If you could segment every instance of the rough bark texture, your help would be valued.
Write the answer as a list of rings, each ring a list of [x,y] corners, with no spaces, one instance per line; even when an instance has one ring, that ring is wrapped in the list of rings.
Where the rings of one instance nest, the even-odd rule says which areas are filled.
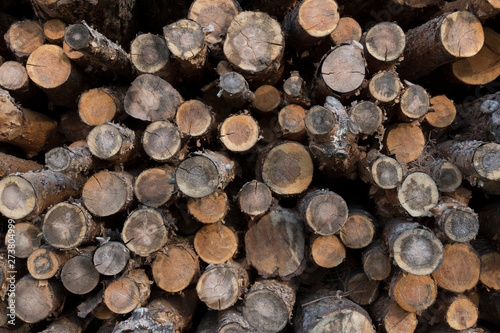
[[[57,147],[52,149],[45,154],[45,163],[48,168],[53,171],[66,173],[71,172],[86,173],[93,169],[95,165],[95,161],[87,144],[73,148]]]
[[[40,170],[44,168],[42,165],[34,161],[22,159],[11,155],[5,154],[0,152],[0,179],[5,177],[11,174],[18,173],[22,173],[30,171]]]

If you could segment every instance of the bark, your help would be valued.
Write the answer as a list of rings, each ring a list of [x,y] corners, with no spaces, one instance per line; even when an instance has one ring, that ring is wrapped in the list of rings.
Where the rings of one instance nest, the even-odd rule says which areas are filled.
[[[375,217],[365,210],[359,209],[350,209],[346,223],[343,226],[340,231],[340,237],[343,243],[347,248],[358,249],[368,246],[373,240],[375,233]]]
[[[406,176],[398,190],[398,199],[400,204],[406,211],[410,215],[414,217],[429,216],[430,214],[430,209],[434,208],[438,203],[440,196],[437,186],[433,179],[425,173],[421,172],[413,172]]]
[[[401,163],[409,163],[419,158],[422,154],[426,143],[426,139],[421,128],[417,124],[411,123],[397,123],[387,129],[385,139],[387,150],[390,154],[394,154],[397,161]]]
[[[245,319],[241,311],[238,307],[232,307],[228,309],[219,312],[216,324],[209,332],[213,332],[216,331],[221,333],[240,332],[242,333],[247,332],[253,333],[258,332],[253,329]]]
[[[311,252],[312,258],[317,265],[321,267],[328,268],[332,268],[337,266],[341,264],[346,258],[346,250],[343,244],[338,237],[334,235],[328,236],[320,236],[314,237],[311,243]]]
[[[252,218],[263,215],[270,209],[273,202],[272,192],[267,185],[257,180],[253,180],[245,184],[241,189],[238,194],[238,205],[241,211],[246,214],[251,216]]]
[[[461,11],[465,10],[470,12],[483,22],[490,18],[492,18],[497,15],[500,11],[500,6],[497,1],[493,0],[456,0],[449,2],[444,2],[440,4],[440,14],[442,14],[457,11]]]
[[[373,76],[370,81],[368,85],[368,91],[370,98],[374,100],[379,103],[389,105],[395,102],[399,101],[399,99],[403,86],[401,82],[397,73],[393,71],[380,71]]]
[[[393,66],[402,60],[402,56],[405,49],[406,43],[404,31],[397,23],[389,22],[382,22],[371,27],[363,37],[362,40],[364,46],[365,56],[368,62],[368,66],[372,71],[385,70]]]
[[[27,258],[36,250],[41,246],[42,240],[40,229],[36,226],[30,223],[16,223],[13,228],[13,233],[11,237],[14,239],[15,249],[15,257],[20,258]],[[6,236],[6,240],[5,245],[9,244],[8,239],[10,238]]]
[[[215,117],[210,106],[201,101],[192,99],[194,100],[189,100],[183,103],[178,107],[175,118],[176,123],[180,132],[184,135],[190,137],[210,140],[210,135],[215,126]]]
[[[496,325],[500,325],[500,291],[496,291],[482,295],[481,294],[479,308],[480,318],[488,322]]]
[[[116,280],[110,283],[106,288],[104,294],[104,302],[109,309],[115,313],[121,314],[125,314],[145,305],[150,296],[151,288],[150,286],[152,283],[143,269],[134,269],[127,272]]]
[[[480,227],[479,233],[484,237],[498,244],[500,243],[500,206],[498,200],[483,207],[478,211]]]
[[[74,315],[68,315],[60,318],[53,322],[44,330],[39,333],[55,333],[59,332],[72,333],[83,333],[89,325],[91,321],[90,319],[84,319],[80,318],[73,314]]]
[[[62,45],[62,44],[64,40],[64,34],[66,26],[64,22],[59,19],[53,19],[46,21],[43,25],[43,30],[45,37],[49,43],[58,45]]]
[[[370,280],[384,280],[390,276],[392,265],[388,253],[384,250],[380,241],[376,241],[365,250],[362,255],[363,267],[364,272]]]
[[[8,91],[15,100],[19,102],[24,106],[31,107],[38,107],[43,100],[44,103],[46,98],[42,93],[29,79],[26,69],[21,63],[14,61],[7,61],[0,65],[0,87]]]
[[[267,12],[270,16],[278,18],[281,21],[285,16],[296,4],[299,0],[280,0],[276,1],[268,0],[255,0],[254,7],[260,11]]]
[[[39,280],[47,280],[59,274],[61,269],[66,261],[73,257],[75,253],[72,251],[61,251],[55,248],[48,246],[42,246],[31,253],[27,261],[27,268],[32,277]]]
[[[287,104],[297,104],[305,107],[309,107],[311,105],[311,101],[307,90],[306,83],[301,77],[298,71],[292,71],[289,78],[286,79],[283,84],[284,100]]]
[[[1,195],[0,210],[6,217],[14,219],[29,218],[42,214],[47,208],[55,203],[62,201],[71,196],[78,196],[81,191],[83,180],[77,175],[73,175],[69,176],[49,170],[39,170],[41,171],[22,173],[13,175],[3,178],[0,182],[0,191]]]
[[[220,190],[216,190],[215,192],[211,194],[201,198],[189,198],[187,204],[188,212],[197,220],[202,223],[208,224],[223,221],[226,216],[228,212],[230,207],[230,203],[228,197],[224,191]]]
[[[389,291],[389,295],[397,302],[400,307],[406,311],[414,313],[416,312],[420,312],[430,307],[436,299],[438,290],[435,282],[430,275],[413,275],[399,271],[394,274],[390,282]]]
[[[278,121],[280,128],[282,134],[285,139],[296,141],[301,141],[306,137],[305,118],[306,112],[302,106],[294,104],[289,104],[281,109],[278,116]]]
[[[92,170],[95,166],[96,162],[87,144],[73,148],[67,147],[58,147],[52,149],[45,154],[45,165],[51,170],[55,172],[70,173],[68,172],[86,173]]]
[[[253,103],[255,99],[254,93],[250,89],[248,83],[242,75],[236,72],[228,71],[230,72],[225,73],[220,76],[219,83],[218,85],[222,91],[222,97],[235,108],[242,108],[249,104]]]
[[[84,253],[76,256],[66,261],[61,271],[61,282],[68,291],[74,294],[81,295],[89,293],[99,284],[100,276],[99,272],[95,268],[92,259],[92,251],[84,251]]]
[[[170,199],[175,198],[175,185],[171,181],[175,175],[175,168],[168,165],[164,165],[159,167],[143,170],[137,177],[134,184],[134,193],[138,201],[145,205],[156,208],[165,205]]]
[[[96,157],[100,159],[110,161],[116,163],[123,163],[131,160],[137,157],[137,138],[134,131],[130,129],[120,125],[112,123],[107,123],[102,125],[94,127],[87,136],[87,142],[91,153]]]
[[[148,125],[145,130],[142,137],[142,146],[147,155],[157,162],[165,162],[174,160],[183,160],[185,155],[184,142],[183,138],[176,125],[169,121],[166,120],[162,121],[157,121]]]
[[[197,231],[194,240],[194,247],[197,253],[202,260],[209,264],[221,264],[233,258],[237,252],[238,246],[238,237],[235,231],[231,228],[221,223],[216,223],[203,226]]]
[[[446,197],[444,197],[438,205],[430,211],[435,218],[435,222],[439,229],[445,234],[447,238],[453,242],[469,242],[475,238],[479,230],[479,223],[478,216],[472,209],[456,200]]]
[[[223,121],[219,129],[219,136],[220,140],[225,147],[227,149],[232,152],[242,153],[248,151],[254,147],[260,137],[260,129],[256,120],[248,114],[244,113],[230,116]]]
[[[124,110],[123,102],[125,94],[124,89],[113,87],[105,87],[101,88],[95,88],[82,93],[79,99],[78,108],[79,116],[84,123],[90,126],[98,126],[112,121],[122,114]]]
[[[402,183],[403,171],[401,164],[395,159],[382,154],[378,150],[372,149],[367,153],[365,157],[360,160],[358,164],[359,175],[361,179],[367,183],[371,183],[382,189],[394,189]]]
[[[36,162],[35,161],[22,159],[11,155],[5,154],[0,152],[0,179],[5,177],[11,174],[18,173],[24,173],[30,171],[34,171],[43,169],[44,167]]]
[[[365,135],[373,135],[378,132],[382,131],[382,123],[385,117],[383,111],[374,103],[370,101],[362,101],[357,103],[351,107],[348,113],[350,119],[356,123],[359,128],[359,132]]]
[[[373,305],[371,309],[372,317],[374,319],[382,325],[387,333],[413,333],[417,327],[418,322],[416,314],[402,309],[396,302],[386,295],[379,298]]]
[[[45,38],[42,27],[38,22],[29,20],[19,21],[12,24],[3,37],[7,45],[17,58],[24,60],[39,47],[44,44]]]
[[[330,33],[330,37],[331,41],[334,45],[339,45],[345,43],[347,43],[352,40],[359,42],[362,36],[362,29],[360,25],[356,20],[351,17],[341,17],[338,23],[336,28]]]

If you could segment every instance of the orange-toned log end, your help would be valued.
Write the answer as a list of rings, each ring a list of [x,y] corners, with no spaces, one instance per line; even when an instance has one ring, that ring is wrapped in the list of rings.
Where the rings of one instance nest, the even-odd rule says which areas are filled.
[[[260,128],[256,120],[249,115],[243,114],[231,116],[225,119],[220,128],[220,140],[227,149],[233,152],[244,152],[250,150],[256,144],[259,139]]]
[[[124,277],[108,285],[104,293],[104,303],[111,311],[115,313],[122,314],[128,313],[132,311],[140,305],[139,301],[140,293],[139,288],[135,282],[128,278]]]
[[[217,222],[223,220],[227,213],[229,209],[230,204],[227,196],[225,192],[221,190],[218,190],[213,193],[207,196],[200,198],[189,198],[187,204],[188,212],[200,222],[209,224]]]
[[[166,166],[155,168],[147,169],[141,172],[137,177],[134,184],[134,193],[139,202],[151,207],[157,208],[167,203],[174,194],[175,190],[175,185],[170,182],[175,176],[175,168],[167,165]]]
[[[255,180],[245,184],[241,189],[238,195],[238,203],[240,208],[242,212],[251,216],[258,216],[263,214],[271,207],[273,199],[271,191],[268,186],[261,182]]]
[[[388,129],[386,138],[387,148],[390,154],[394,154],[397,161],[401,163],[408,163],[417,159],[422,153],[426,143],[425,137],[420,127],[411,123],[401,123],[396,125],[392,128]]]
[[[481,267],[480,280],[486,287],[497,290],[500,290],[500,253],[496,252],[488,252],[480,256],[481,263]]]
[[[61,47],[54,45],[46,44],[36,49],[28,58],[26,66],[29,77],[39,86],[47,89],[59,87],[65,83],[68,79],[70,77],[72,65],[69,59],[65,54]]]
[[[347,294],[350,299],[360,305],[367,305],[372,303],[378,298],[380,281],[374,280],[370,280],[363,271],[356,271],[348,275],[343,282],[343,289]]]
[[[120,110],[122,102],[119,101],[117,96],[110,89],[96,88],[84,92],[80,97],[78,107],[79,114],[82,121],[89,126],[95,126],[102,125],[113,120]]]
[[[305,132],[305,124],[304,120],[306,113],[303,107],[295,104],[291,104],[284,107],[279,113],[278,121],[282,132],[284,136],[291,139],[300,138]]]
[[[436,282],[429,276],[419,276],[400,272],[400,273],[394,276],[390,285],[390,294],[396,301],[401,308],[409,312],[419,312],[424,310],[434,303],[437,295],[437,289]]]
[[[343,262],[346,257],[346,250],[344,246],[337,236],[333,235],[328,236],[319,236],[315,238],[312,242],[311,249],[312,256],[314,261],[318,266],[326,268],[331,268],[335,267],[339,265]]]
[[[206,104],[198,100],[189,100],[180,105],[176,114],[176,123],[180,132],[191,137],[201,137],[207,134],[214,124],[214,118],[210,109]]]
[[[44,248],[46,247],[35,250],[28,258],[27,263],[27,267],[30,274],[35,278],[41,280],[46,280],[51,278],[55,276],[59,271],[70,254],[67,252],[60,252],[52,248]]]
[[[357,209],[349,211],[348,217],[346,222],[340,231],[340,237],[344,245],[349,248],[358,249],[368,246],[372,241],[375,234],[375,224],[374,226],[375,218],[371,214],[365,211]]]
[[[450,327],[458,331],[463,330],[469,329],[475,325],[478,319],[478,308],[471,300],[466,297],[462,295],[458,295],[453,298],[446,312],[445,317],[446,321]]]
[[[61,271],[61,280],[65,288],[72,293],[80,295],[86,294],[90,292],[98,285],[100,278],[100,274],[95,268],[90,254],[82,254],[69,259],[64,265]]]
[[[331,32],[330,37],[332,41],[336,46],[340,44],[345,43],[351,40],[360,41],[362,34],[362,29],[358,22],[354,19],[350,17],[341,17],[336,28]]]
[[[13,52],[19,57],[23,58],[27,57],[39,47],[43,45],[45,41],[44,31],[38,22],[27,20],[25,21],[18,21],[11,25],[5,36],[5,40]]]
[[[255,91],[254,96],[255,94],[254,106],[260,111],[264,112],[268,112],[272,111],[278,107],[281,102],[281,95],[278,89],[270,85],[262,85]]]
[[[415,313],[411,313],[406,311],[399,306],[396,302],[392,302],[387,313],[386,314],[383,319],[383,323],[384,327],[388,333],[397,333],[414,332],[418,324],[418,320]]]
[[[66,26],[64,22],[59,19],[52,19],[44,23],[43,28],[43,29],[45,36],[50,43],[61,45],[64,39],[64,34]]]
[[[443,95],[433,97],[430,101],[431,105],[431,111],[426,114],[425,118],[428,123],[434,127],[439,128],[443,128],[450,125],[454,121],[456,114],[456,109],[453,101]]]
[[[235,232],[230,228],[220,223],[204,225],[202,228],[197,231],[194,240],[194,248],[202,260],[209,264],[221,264],[231,259],[236,253],[238,246],[238,238]]]
[[[444,251],[444,257],[441,265],[432,275],[434,279],[441,288],[454,292],[459,293],[469,290],[475,287],[479,280],[481,264],[478,254],[474,250],[469,244],[456,243],[446,245]]]
[[[447,15],[440,28],[440,34],[441,42],[447,52],[456,57],[471,57],[477,54],[481,49],[484,43],[484,33],[481,22],[470,12],[465,11],[457,11]]]

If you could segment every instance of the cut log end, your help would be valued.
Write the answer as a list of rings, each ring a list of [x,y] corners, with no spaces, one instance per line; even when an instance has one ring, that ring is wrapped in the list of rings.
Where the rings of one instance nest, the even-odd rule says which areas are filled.
[[[200,137],[206,135],[213,126],[214,120],[211,110],[205,103],[197,100],[189,100],[180,105],[176,114],[176,123],[181,133],[194,137]]]
[[[90,150],[93,155],[101,159],[108,159],[113,157],[117,155],[120,151],[122,147],[123,142],[123,138],[118,128],[110,124],[105,124],[100,126],[94,127],[89,134],[87,138],[87,142]]]
[[[445,160],[443,163],[440,163],[433,168],[432,172],[432,176],[438,188],[442,192],[452,192],[459,188],[462,183],[462,174],[459,168],[454,164]]]
[[[418,321],[417,317],[415,313],[410,313],[400,307],[397,302],[393,302],[390,306],[386,314],[383,319],[384,328],[386,329],[387,333],[395,333],[414,332],[417,327]]]
[[[66,25],[64,22],[59,19],[52,19],[44,23],[43,28],[44,33],[48,41],[54,44],[62,44],[64,37],[64,36]]]
[[[65,288],[72,293],[82,295],[90,292],[98,285],[100,276],[98,271],[95,268],[90,255],[84,254],[83,255],[79,255],[68,260],[64,265],[61,271],[61,280]]]
[[[60,86],[67,81],[70,76],[72,69],[72,65],[69,59],[66,55],[61,47],[54,45],[47,44],[39,47],[28,58],[26,66],[27,72],[31,80],[41,87],[46,89],[55,88]]]
[[[186,19],[182,19],[162,28],[167,44],[168,48],[172,53],[175,56],[183,60],[188,60],[197,56],[203,49],[205,42],[205,35],[201,26],[197,22]]]
[[[56,314],[58,310],[64,303],[65,298],[63,292],[62,287],[54,281],[48,280],[44,283],[28,275],[19,280],[16,284],[16,296],[15,300],[16,308],[16,316],[27,323],[36,323],[41,321],[53,314]]]
[[[245,184],[240,191],[238,195],[238,203],[241,210],[246,214],[253,216],[258,216],[265,213],[271,206],[273,198],[272,197],[272,193],[268,186],[261,182],[255,180]]]
[[[431,112],[427,113],[425,116],[426,121],[432,126],[438,128],[444,128],[452,124],[455,118],[456,114],[456,109],[453,101],[443,95],[438,95],[440,96],[435,96],[430,99],[431,107]]]
[[[380,247],[376,250],[368,250],[363,256],[363,269],[368,278],[372,280],[385,280],[390,275],[392,267],[390,259],[387,253]]]
[[[442,44],[449,54],[458,58],[465,57],[470,57],[476,55],[482,48],[484,41],[484,34],[481,22],[471,12],[465,11],[457,11],[447,15],[440,28],[440,36]]]
[[[431,277],[426,275],[422,276],[413,275],[411,274],[399,273],[393,277],[390,286],[390,294],[396,301],[401,308],[409,312],[420,312],[426,309],[434,303],[437,295],[437,285]]]
[[[227,213],[229,209],[230,204],[227,196],[225,192],[221,190],[218,190],[213,193],[204,197],[200,198],[189,198],[187,205],[189,213],[199,221],[208,224],[217,222],[223,220]]]
[[[19,219],[29,215],[34,211],[38,200],[35,193],[35,190],[30,182],[20,176],[11,175],[5,178],[0,181],[0,212],[7,217],[15,219]]]
[[[401,97],[400,106],[402,113],[406,116],[411,119],[417,119],[425,116],[429,109],[430,105],[430,98],[428,94],[424,88],[418,85],[412,85],[403,92]]]
[[[81,120],[86,124],[90,126],[95,126],[102,125],[113,120],[113,119],[120,110],[116,100],[107,89],[96,88],[84,92],[80,97],[78,105],[78,109]]]
[[[307,132],[314,137],[326,136],[329,140],[329,135],[333,130],[336,124],[335,116],[333,112],[324,107],[320,106],[313,106],[306,114],[304,119]]]
[[[163,167],[161,168],[154,168],[145,170],[135,179],[134,190],[135,195],[140,202],[151,207],[157,208],[167,203],[175,192],[175,185],[169,181],[175,177],[175,169],[172,167]]]
[[[131,62],[140,73],[149,73],[151,74],[159,72],[166,66],[170,58],[170,52],[166,42],[162,37],[148,33],[149,34],[142,34],[136,37],[131,44],[130,55]]]
[[[194,239],[194,247],[197,253],[204,262],[211,264],[221,264],[231,259],[236,253],[238,245],[238,238],[235,232],[225,225],[216,223],[204,226],[199,230],[197,232]]]
[[[383,22],[375,25],[367,32],[365,39],[366,50],[370,56],[379,61],[384,62],[391,62],[397,60],[402,55],[405,48],[406,38],[403,30],[396,23],[388,22]]]
[[[414,172],[406,177],[398,191],[398,199],[402,207],[412,216],[416,217],[429,215],[429,210],[437,205],[439,198],[439,191],[433,179],[423,172]]]
[[[496,143],[487,143],[476,149],[473,158],[473,166],[476,171],[480,176],[492,181],[500,180],[500,144]]]
[[[496,252],[488,252],[481,255],[480,258],[481,262],[481,266],[480,281],[488,288],[496,290],[500,290],[500,253]]]
[[[255,120],[250,115],[240,114],[226,118],[220,128],[220,140],[228,150],[235,152],[244,152],[249,150],[256,144],[259,139],[259,126]]]
[[[425,137],[420,127],[411,123],[401,123],[388,130],[386,139],[387,143],[387,148],[390,153],[395,155],[396,160],[401,163],[408,163],[415,160],[420,157],[424,149],[426,142]]]
[[[196,156],[185,160],[178,166],[176,173],[176,181],[179,188],[186,195],[193,198],[201,198],[211,194],[217,189],[219,182],[219,177],[217,169],[213,162],[209,158],[202,156]]]
[[[336,2],[332,0],[305,0],[300,5],[298,16],[298,24],[307,34],[313,37],[319,38],[327,36],[337,27],[340,17],[338,10],[338,6]]]
[[[281,95],[278,89],[270,85],[262,85],[256,90],[254,94],[255,96],[254,105],[259,111],[264,112],[268,112],[272,111],[278,107],[281,102]]]
[[[376,100],[384,103],[388,103],[393,101],[401,94],[402,84],[397,74],[391,71],[383,71],[374,75],[370,81],[368,87],[370,95]]]
[[[145,130],[142,139],[143,148],[148,155],[153,159],[160,162],[165,162],[173,158],[178,154],[182,147],[182,137],[177,127],[172,123],[168,121],[157,121],[150,124]]]
[[[344,245],[349,248],[356,249],[364,248],[372,242],[375,232],[374,217],[367,212],[355,209],[350,211],[346,222],[340,231],[340,237]]]
[[[316,264],[321,267],[327,268],[331,268],[335,267],[339,265],[343,262],[346,257],[346,250],[343,244],[336,235],[331,235],[329,236],[319,236],[312,241],[311,251],[313,259]]]
[[[350,109],[349,114],[350,118],[357,124],[361,133],[369,135],[374,134],[379,128],[384,120],[384,116],[382,111],[375,103],[367,101],[362,101]]]
[[[124,270],[129,261],[130,257],[130,252],[122,242],[111,241],[104,244],[98,248],[95,252],[93,256],[93,263],[96,269],[100,274],[108,276],[118,275],[117,274]]]
[[[340,231],[346,223],[348,219],[348,208],[344,199],[336,193],[329,191],[320,191],[312,191],[302,199],[299,205],[299,209],[304,221],[308,224],[315,233],[325,236],[332,235]]]
[[[378,298],[380,281],[368,279],[364,271],[356,271],[349,274],[343,283],[343,288],[346,293],[350,299],[360,305],[367,305],[372,303]]]
[[[280,112],[278,117],[278,121],[283,134],[287,137],[293,138],[295,136],[300,136],[301,134],[305,134],[305,121],[306,111],[300,106],[295,104],[291,104],[284,107]]]
[[[62,266],[63,262],[61,262],[62,256],[59,255],[53,250],[45,248],[39,248],[32,253],[28,258],[27,265],[29,273],[36,279],[41,280],[46,280],[51,278],[55,276]]]
[[[468,242],[474,239],[478,233],[479,227],[479,222],[477,216],[471,212],[467,211],[459,210],[454,210],[448,214],[444,217],[443,226],[444,231],[447,237],[451,240],[455,242]]]
[[[30,223],[16,223],[13,229],[14,234],[8,233],[5,239],[5,245],[12,244],[13,239],[15,246],[15,252],[14,256],[18,258],[28,258],[33,252],[35,250],[40,247],[42,239],[40,229],[36,226]]]
[[[403,170],[400,163],[396,160],[390,157],[386,156],[379,156],[372,164],[370,170],[373,179],[376,185],[383,189],[392,189],[397,187],[402,181],[403,174]]]
[[[124,277],[116,281],[115,281],[108,285],[104,293],[104,303],[112,312],[120,314],[124,314],[128,313],[132,311],[136,308],[140,306],[139,297],[140,299],[140,290],[136,283],[132,280],[126,277]]]
[[[71,163],[72,158],[68,150],[61,147],[55,147],[45,154],[45,162],[47,167],[53,171],[60,172],[64,171],[68,169]]]
[[[0,65],[0,86],[8,90],[15,90],[20,89],[27,86],[29,82],[28,77],[26,70],[22,64],[18,62],[12,61],[7,61]]]
[[[334,44],[337,45],[348,42],[352,40],[359,42],[361,38],[362,34],[362,29],[358,22],[354,19],[350,17],[341,17],[336,28],[331,32],[330,37]]]
[[[478,319],[478,311],[477,307],[471,300],[464,296],[458,296],[453,299],[447,310],[445,317],[446,321],[450,327],[456,330],[465,330],[470,328],[474,326]]]
[[[5,40],[13,52],[19,57],[24,58],[28,56],[38,48],[44,44],[45,40],[44,34],[41,25],[37,22],[29,20],[19,21],[11,25],[5,36]]]

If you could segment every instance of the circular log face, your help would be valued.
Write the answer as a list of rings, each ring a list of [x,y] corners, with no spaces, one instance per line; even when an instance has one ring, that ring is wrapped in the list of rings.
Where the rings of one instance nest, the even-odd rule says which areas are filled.
[[[383,71],[374,75],[369,84],[369,90],[373,98],[381,102],[387,103],[395,100],[399,95],[401,91],[402,85],[396,73]]]
[[[363,101],[358,103],[349,111],[349,115],[351,119],[357,124],[361,133],[370,135],[376,132],[382,123],[383,119],[383,115],[382,111],[375,103],[367,101]]]
[[[334,192],[328,191],[314,191],[305,196],[303,203],[300,210],[305,221],[317,234],[325,236],[338,233],[348,220],[348,208],[344,199]]]
[[[67,81],[70,75],[72,66],[69,59],[65,54],[61,47],[54,45],[47,44],[39,47],[28,58],[26,66],[28,74],[31,80],[41,87],[48,89],[58,87]]]
[[[189,213],[199,221],[203,223],[214,223],[223,220],[227,213],[229,209],[230,203],[226,194],[222,190],[218,190],[213,193],[207,196],[200,198],[189,198],[187,204]]]
[[[104,301],[106,305],[109,309],[115,313],[122,314],[128,313],[135,309],[139,305],[140,293],[139,288],[135,282],[130,279],[125,277],[113,282],[109,284],[104,293]]]
[[[177,184],[181,192],[190,197],[195,198],[201,198],[211,194],[216,190],[219,184],[219,178],[218,171],[214,163],[208,158],[201,156],[197,156],[187,159],[182,162],[177,169],[176,174],[176,178]]]
[[[455,301],[451,304],[446,312],[446,320],[450,327],[456,330],[465,330],[475,325],[478,319],[478,309],[471,300],[464,296],[462,297],[457,297]]]
[[[254,180],[244,185],[238,195],[238,202],[241,210],[245,213],[252,216],[257,216],[266,212],[271,206],[273,198],[272,197],[272,193],[267,185],[261,182]]]
[[[129,190],[125,181],[120,177],[110,172],[102,171],[90,177],[83,188],[82,195],[86,208],[93,214],[100,216],[109,216],[119,212],[122,208],[126,206],[128,199],[128,194]]]
[[[398,59],[402,54],[405,48],[405,35],[403,31],[396,23],[388,22],[383,22],[377,24],[368,31],[366,35],[365,42],[367,52],[377,60],[385,62],[390,62]]]
[[[371,333],[375,332],[373,328],[370,320],[364,315],[357,311],[348,309],[343,309],[330,314],[325,318],[318,323],[314,327],[309,333],[337,332],[344,332],[347,330],[352,330],[352,332]]]
[[[196,100],[190,100],[183,103],[178,109],[176,115],[176,123],[181,133],[194,137],[205,135],[212,125],[213,121],[213,117],[210,108],[203,102]]]
[[[341,94],[352,92],[359,88],[365,79],[365,62],[362,49],[354,45],[347,44],[343,44],[331,50],[323,61],[320,72],[322,78],[327,86],[334,92]]]
[[[26,180],[20,176],[8,176],[0,181],[0,212],[6,217],[14,219],[19,219],[24,217],[31,213],[35,208],[37,202],[37,198],[33,186]]]
[[[285,134],[289,134],[302,133],[305,129],[305,124],[304,120],[306,113],[304,109],[300,105],[291,104],[286,106],[280,111],[279,116],[279,122],[281,129]]]
[[[338,6],[336,2],[332,0],[304,0],[300,6],[298,16],[298,23],[310,36],[317,37],[324,37],[328,35],[337,27],[339,20]]]
[[[489,180],[495,181],[500,180],[500,144],[491,142],[493,143],[487,143],[479,147],[474,154],[473,161],[474,168],[479,175]]]
[[[136,179],[134,186],[134,191],[137,198],[140,202],[148,206],[156,208],[165,204],[172,196],[174,192],[175,186],[169,182],[174,176],[175,171],[173,167],[166,168],[155,168],[144,170]]]
[[[40,284],[40,281],[28,275],[18,281],[15,288],[16,292],[15,298],[16,310],[16,316],[27,323],[37,323],[48,317],[58,306],[60,306],[64,299],[55,289],[60,289],[58,288],[54,288],[54,282],[49,280],[50,282],[46,284]]]
[[[14,61],[7,61],[0,66],[0,86],[8,90],[13,90],[20,89],[28,83],[28,76],[26,70],[22,64]]]
[[[172,292],[172,293],[181,291],[189,285],[197,274],[199,269],[199,264],[198,259],[192,250],[184,248],[181,244],[181,246],[169,246],[167,253],[159,253],[153,262],[152,269],[154,280],[158,287],[168,292]]]
[[[391,282],[391,294],[402,309],[411,312],[419,312],[425,310],[435,301],[437,293],[437,288],[436,284],[430,276],[419,276],[403,273],[397,277],[396,280]]]
[[[30,274],[34,277],[39,280],[44,280],[52,278],[55,274],[59,271],[61,263],[59,262],[59,258],[55,253],[55,252],[45,248],[41,248],[34,251],[29,257],[27,262],[27,266]]]
[[[395,155],[396,160],[401,163],[408,163],[415,160],[421,156],[425,146],[426,140],[421,128],[415,124],[409,123],[400,123],[387,131],[387,148],[390,153]]]
[[[455,210],[446,215],[444,219],[444,231],[448,238],[455,242],[469,242],[475,238],[479,230],[479,222],[477,216],[471,212],[462,210]]]
[[[84,92],[79,99],[79,112],[81,120],[88,125],[93,126],[103,125],[104,124],[111,121],[117,113],[117,104],[113,98],[106,90],[97,88]]]
[[[373,178],[377,186],[383,189],[392,189],[397,187],[401,183],[403,175],[403,170],[400,163],[396,160],[390,157],[386,156],[379,156],[373,163],[370,169]]]
[[[88,232],[88,224],[87,220],[88,216],[82,211],[82,208],[77,205],[69,203],[58,203],[51,208],[46,214],[42,228],[43,234],[46,241],[53,246],[60,249],[71,249],[81,244]]]
[[[254,328],[261,331],[266,331],[279,332],[286,326],[289,316],[287,306],[277,294],[269,290],[264,289],[252,292],[245,298],[245,303],[243,309],[243,315],[250,325]]]
[[[420,86],[416,85],[412,85],[403,92],[401,97],[400,106],[402,111],[404,115],[411,119],[417,119],[423,116],[428,112],[430,105],[430,98],[428,94],[425,89]]]
[[[131,49],[130,54],[132,63],[137,69],[139,71],[143,73],[155,73],[163,69],[168,63],[170,56],[170,52],[166,42],[162,37],[148,33],[149,34],[142,34],[135,38],[131,45]]]
[[[165,224],[165,220],[161,212],[155,209],[149,208],[139,208],[130,214],[125,223],[122,232],[122,237],[123,241],[130,250],[136,254],[142,256],[147,256],[163,247],[167,241],[169,234],[168,230]]]
[[[25,21],[18,21],[11,25],[5,36],[6,41],[10,44],[11,49],[13,49],[16,55],[23,56],[28,56],[38,48],[44,44],[45,39],[42,27],[38,23],[34,21],[27,20]]]
[[[86,255],[79,255],[68,260],[64,265],[61,271],[61,279],[65,288],[72,293],[82,295],[90,292],[98,285],[100,276],[98,271],[95,268],[92,259],[90,255],[84,254]]]
[[[201,259],[207,263],[221,264],[229,260],[235,255],[238,245],[238,239],[235,232],[223,224],[218,223],[216,224],[211,224],[203,226],[195,235],[194,243],[194,248]]]
[[[362,29],[358,22],[354,19],[350,17],[341,17],[336,28],[330,33],[331,38],[335,45],[338,45],[353,40],[360,41],[362,34]]]
[[[452,55],[458,58],[473,56],[479,52],[483,45],[484,41],[484,34],[481,22],[479,20],[475,15],[467,11],[458,11],[449,14],[441,25],[440,30],[440,36],[442,44],[447,51]]]
[[[176,156],[182,146],[181,135],[177,127],[172,123],[168,121],[157,121],[149,125],[144,132],[142,140],[144,151],[153,159],[160,162],[164,162]]]
[[[205,43],[205,35],[201,26],[196,22],[186,19],[181,19],[163,28],[165,38],[167,42],[168,48],[172,53],[172,54],[181,59],[186,60],[193,58],[201,52]]]
[[[313,241],[311,249],[312,256],[314,261],[321,267],[328,268],[332,268],[337,266],[341,264],[344,260],[346,256],[346,250],[344,246],[338,237],[334,235],[328,236],[319,236]]]
[[[429,210],[437,205],[439,198],[439,192],[433,179],[425,173],[419,172],[414,172],[406,177],[398,191],[398,200],[405,210],[412,216],[416,217],[429,215]]]
[[[228,308],[234,304],[239,296],[240,288],[237,277],[232,270],[225,267],[216,267],[205,272],[197,283],[197,292],[200,299],[203,302],[211,309],[218,310],[223,310]]]
[[[121,149],[123,142],[123,138],[118,128],[109,124],[105,124],[100,126],[94,127],[88,136],[87,140],[89,148],[92,154],[97,157],[103,159],[107,159],[117,155]]]
[[[244,152],[249,150],[256,144],[259,139],[259,127],[256,121],[251,116],[243,114],[228,117],[222,124],[220,128],[220,140],[228,150],[235,152]]]
[[[335,114],[327,108],[320,106],[313,106],[306,114],[304,119],[305,125],[307,132],[313,135],[327,135],[333,130],[337,123],[335,118]]]

